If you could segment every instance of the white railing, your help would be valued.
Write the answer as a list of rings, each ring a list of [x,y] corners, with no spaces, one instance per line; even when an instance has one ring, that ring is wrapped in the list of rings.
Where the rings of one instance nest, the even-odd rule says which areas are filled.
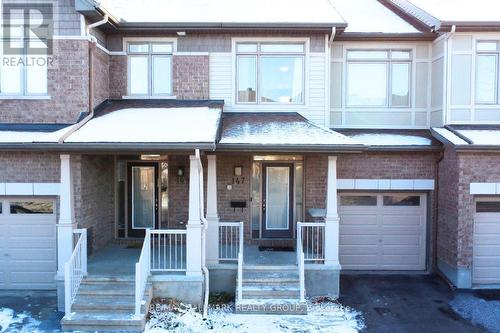
[[[238,262],[237,283],[237,298],[240,302],[243,298],[242,295],[242,291],[243,269],[243,265],[244,237],[244,226],[243,222],[239,222],[239,241]]]
[[[297,261],[299,272],[299,284],[300,302],[305,302],[305,274],[304,267],[305,263],[304,258],[305,260],[302,241],[302,223],[298,221],[297,226],[297,243],[296,247],[297,257]]]
[[[186,229],[168,229],[166,230],[151,230],[150,233],[151,242],[150,246],[151,250],[151,272],[181,272],[186,271],[186,252],[187,250]]]
[[[139,260],[136,264],[135,269],[135,315],[138,316],[141,314],[141,307],[147,283],[151,270],[151,233],[149,229],[146,229],[146,236],[145,236]]]
[[[325,223],[321,222],[313,223],[315,222],[297,222],[297,241],[301,240],[301,247],[304,253],[304,261],[312,263],[324,263],[325,259]]]
[[[65,312],[68,317],[71,313],[71,307],[74,302],[76,296],[83,277],[87,275],[87,229],[75,229],[72,233],[78,235],[72,254],[68,261],[65,263],[64,272],[65,294]]]
[[[240,251],[240,234],[243,230],[243,222],[219,222],[219,261],[229,261],[238,260],[238,256]]]

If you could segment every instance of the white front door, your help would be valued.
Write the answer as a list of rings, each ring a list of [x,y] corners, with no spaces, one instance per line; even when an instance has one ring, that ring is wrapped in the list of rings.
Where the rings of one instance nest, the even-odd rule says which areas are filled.
[[[340,224],[340,262],[343,269],[352,270],[424,270],[426,263],[426,195],[417,193],[371,193],[357,194],[341,194],[339,202]]]
[[[473,265],[472,284],[500,284],[500,200],[489,199],[485,199],[476,200],[476,210],[474,224],[473,251]]]

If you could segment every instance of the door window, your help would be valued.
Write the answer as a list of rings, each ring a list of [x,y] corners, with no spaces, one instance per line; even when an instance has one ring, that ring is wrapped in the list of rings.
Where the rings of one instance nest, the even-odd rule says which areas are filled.
[[[154,227],[155,211],[155,168],[151,166],[132,166],[132,224],[134,229],[145,229]]]
[[[290,167],[267,167],[267,190],[266,229],[279,229],[284,230],[288,229],[289,225],[289,173]]]

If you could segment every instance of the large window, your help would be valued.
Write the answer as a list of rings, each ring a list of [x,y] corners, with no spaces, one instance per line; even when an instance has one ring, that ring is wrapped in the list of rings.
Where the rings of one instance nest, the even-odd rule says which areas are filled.
[[[496,41],[482,41],[477,43],[476,74],[476,104],[499,104],[499,66],[500,42]]]
[[[4,54],[3,49],[0,49],[1,60],[0,65],[0,98],[3,96],[42,96],[47,95],[47,55],[42,54],[38,54],[45,46],[42,41],[35,36],[28,35],[28,29],[25,29],[21,26],[17,27],[11,26],[9,32],[9,40],[5,42],[11,43],[11,48],[19,50],[18,54]],[[31,54],[27,51],[29,47],[39,49],[37,54]],[[0,40],[0,45],[4,42]]]
[[[305,45],[302,43],[237,43],[236,47],[237,57],[236,84],[237,102],[257,104],[262,103],[293,104],[304,104],[304,63]]]
[[[128,91],[129,95],[138,96],[165,96],[172,95],[172,63],[173,43],[160,43],[132,42],[127,46],[128,56]]]
[[[346,105],[349,107],[410,107],[410,90],[412,55],[410,50],[349,50],[347,53],[347,84]]]

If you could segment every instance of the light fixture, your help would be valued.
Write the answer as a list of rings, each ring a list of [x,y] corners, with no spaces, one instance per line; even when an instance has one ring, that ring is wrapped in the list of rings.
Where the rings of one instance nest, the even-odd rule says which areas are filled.
[[[141,156],[141,160],[156,160],[160,159],[161,155],[157,154],[144,154],[142,155]]]
[[[180,36],[186,36],[186,32],[184,31],[177,31],[177,35]]]
[[[184,175],[185,173],[184,166],[179,166],[177,170],[177,183],[184,183]]]
[[[238,177],[242,176],[242,167],[240,166],[235,166],[234,169],[234,176]]]

